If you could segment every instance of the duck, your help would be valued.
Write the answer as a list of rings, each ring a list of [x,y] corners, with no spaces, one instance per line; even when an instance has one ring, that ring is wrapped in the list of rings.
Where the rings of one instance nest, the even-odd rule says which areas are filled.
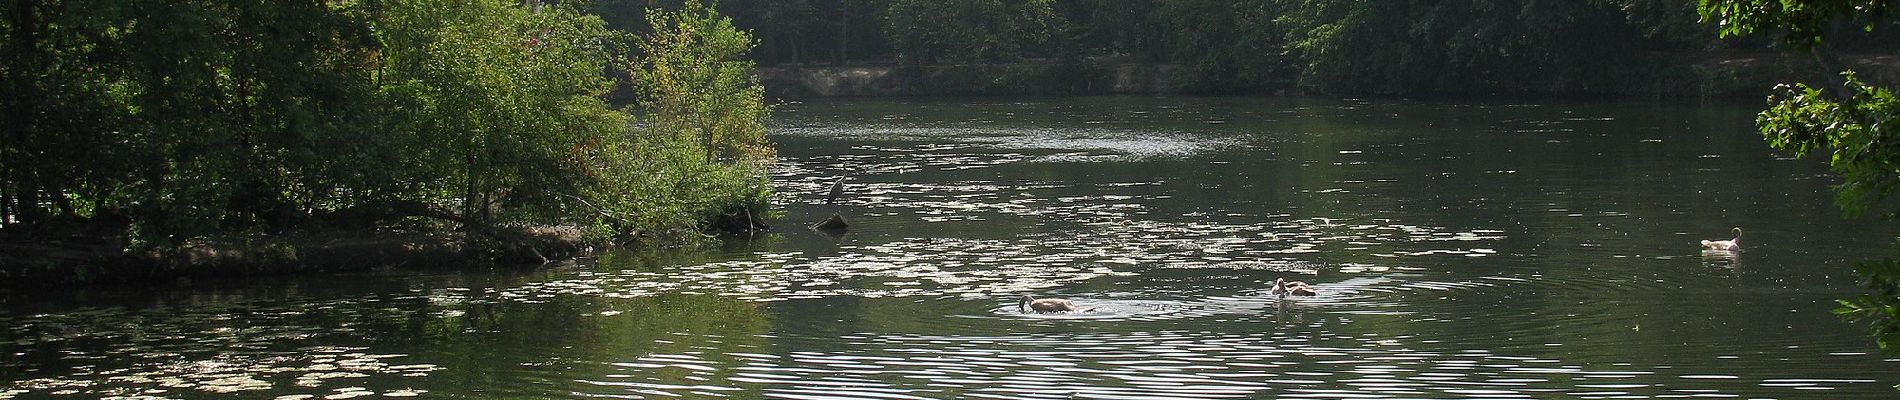
[[[1059,312],[1068,311],[1080,311],[1082,310],[1071,301],[1064,299],[1036,299],[1028,295],[1023,295],[1019,304],[1019,311],[1023,312],[1027,312],[1032,309],[1039,313]]]
[[[1283,278],[1277,278],[1269,292],[1270,294],[1282,296],[1298,296],[1303,297],[1312,296],[1316,296],[1318,293],[1316,289],[1307,283],[1299,281],[1287,281]]]
[[[1742,233],[1742,228],[1736,227],[1732,230],[1735,238],[1727,240],[1705,240],[1699,241],[1704,250],[1717,250],[1730,251],[1741,250],[1739,239]]]

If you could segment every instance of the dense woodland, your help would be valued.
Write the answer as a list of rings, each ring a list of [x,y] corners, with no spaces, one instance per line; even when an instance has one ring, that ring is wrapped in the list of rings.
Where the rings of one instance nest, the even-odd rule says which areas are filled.
[[[1268,0],[724,0],[718,7],[760,40],[754,56],[762,65],[797,66],[892,64],[911,66],[1033,62],[1093,65],[1128,62],[1180,65],[1184,89],[1191,92],[1257,93],[1290,88],[1319,93],[1412,95],[1513,93],[1578,94],[1622,94],[1681,88],[1628,88],[1682,80],[1694,72],[1681,67],[1795,50],[1778,43],[1779,31],[1721,39],[1715,24],[1702,22],[1693,0],[1436,1]],[[1842,22],[1816,28],[1831,34],[1822,54],[1893,53],[1900,38],[1893,28],[1866,33],[1860,26]],[[638,30],[644,5],[667,7],[678,0],[592,0],[588,7],[614,27]]]
[[[766,108],[745,53],[752,39],[703,6],[648,14],[640,37],[609,29],[602,20],[573,7],[508,0],[282,1],[271,0],[146,2],[72,0],[25,0],[0,3],[0,77],[7,91],[0,101],[0,218],[10,236],[57,242],[68,235],[126,237],[128,250],[163,248],[204,237],[264,235],[307,230],[386,230],[487,232],[506,227],[573,225],[599,238],[680,236],[725,227],[747,230],[770,196],[762,166],[773,153],[763,137]],[[605,102],[615,75],[628,76],[637,103],[623,109]],[[54,230],[78,225],[92,233]]]

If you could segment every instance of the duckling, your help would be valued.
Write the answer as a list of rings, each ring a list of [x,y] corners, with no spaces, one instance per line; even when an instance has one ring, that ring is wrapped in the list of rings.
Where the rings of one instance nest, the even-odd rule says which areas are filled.
[[[1287,281],[1283,278],[1276,278],[1274,284],[1268,293],[1281,296],[1314,296],[1318,293],[1316,289],[1307,283],[1299,281]]]
[[[1082,310],[1072,302],[1065,299],[1036,299],[1028,295],[1023,295],[1019,304],[1019,311],[1026,312],[1030,309],[1032,309],[1039,313],[1059,312],[1068,311],[1078,311]]]
[[[1735,227],[1732,231],[1735,235],[1733,239],[1727,240],[1702,240],[1700,243],[1705,250],[1718,250],[1731,251],[1742,250],[1739,241],[1742,231],[1740,227]]]

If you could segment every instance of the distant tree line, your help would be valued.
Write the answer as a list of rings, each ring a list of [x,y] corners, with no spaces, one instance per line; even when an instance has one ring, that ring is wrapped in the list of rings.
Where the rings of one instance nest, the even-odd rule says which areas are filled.
[[[1446,0],[723,0],[718,6],[741,28],[753,31],[761,40],[755,59],[764,65],[831,65],[890,62],[913,65],[1095,60],[1173,64],[1187,68],[1190,89],[1201,91],[1252,91],[1295,87],[1323,93],[1378,94],[1531,92],[1589,93],[1622,91],[1633,75],[1654,74],[1654,65],[1692,62],[1730,52],[1762,51],[1777,42],[1759,38],[1721,41],[1714,25],[1701,23],[1694,0],[1554,0],[1548,1]],[[1892,51],[1900,36],[1890,32],[1867,34],[1844,23],[1816,27],[1836,34],[1829,44],[1841,51]],[[588,7],[602,15],[610,25],[635,29],[646,6],[669,7],[678,0],[593,0]]]
[[[11,231],[80,220],[123,224],[137,244],[161,244],[213,234],[347,227],[479,230],[511,225],[575,223],[604,236],[695,231],[747,220],[763,210],[769,193],[761,165],[772,153],[762,134],[767,110],[745,54],[753,40],[709,9],[694,5],[642,16],[644,37],[612,30],[599,18],[569,5],[515,0],[190,0],[157,2],[105,0],[16,0],[0,4],[0,193],[0,225]],[[611,70],[633,75],[639,102],[626,111],[604,102]]]

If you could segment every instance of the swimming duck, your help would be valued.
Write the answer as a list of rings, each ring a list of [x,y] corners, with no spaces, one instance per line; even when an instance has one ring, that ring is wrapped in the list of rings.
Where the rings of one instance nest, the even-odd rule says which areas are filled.
[[[1071,311],[1078,311],[1081,309],[1072,302],[1064,299],[1036,299],[1028,295],[1024,295],[1019,303],[1019,311],[1026,312],[1030,309],[1040,313]]]
[[[1299,281],[1287,281],[1283,278],[1277,278],[1269,292],[1270,294],[1282,296],[1313,296],[1317,295],[1317,290],[1307,283]]]
[[[1702,240],[1700,243],[1705,250],[1719,250],[1732,251],[1741,249],[1739,241],[1742,231],[1739,227],[1733,228],[1734,238],[1729,240]]]

